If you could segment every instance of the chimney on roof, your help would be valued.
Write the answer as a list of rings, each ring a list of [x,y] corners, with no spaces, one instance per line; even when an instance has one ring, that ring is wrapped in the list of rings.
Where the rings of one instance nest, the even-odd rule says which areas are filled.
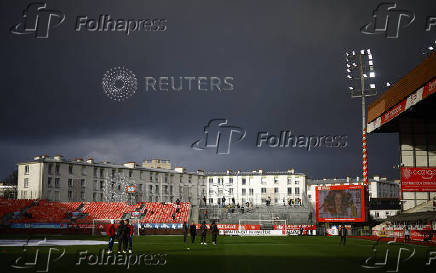
[[[44,159],[48,157],[48,155],[46,154],[44,154],[40,156],[42,157],[40,158]]]
[[[184,173],[185,172],[185,168],[183,167],[175,167],[174,171],[175,169],[175,172],[181,173]]]
[[[360,180],[359,176],[357,176],[356,179],[357,182],[361,181]]]
[[[202,175],[204,175],[204,170],[197,170],[197,174]]]
[[[58,154],[59,155],[55,155],[54,158],[54,160],[59,161],[61,161],[65,158],[63,156]]]
[[[380,180],[380,176],[375,176],[373,178],[375,181],[379,181]]]
[[[346,178],[346,182],[349,183],[350,181],[350,177],[347,176]]]
[[[34,158],[34,160],[40,160],[41,158],[41,156],[40,155],[36,155]]]
[[[260,168],[258,171],[259,174],[262,174],[263,172],[262,168],[261,170]]]
[[[136,163],[134,162],[127,162],[123,164],[125,167],[130,168],[135,168],[136,167]]]
[[[231,174],[232,172],[232,170],[228,169],[226,171],[227,174]]]
[[[294,174],[295,172],[296,171],[292,168],[290,168],[289,170],[288,168],[288,173]]]
[[[94,159],[92,158],[88,158],[86,161],[87,163],[92,164],[94,163]]]
[[[110,161],[104,160],[104,162],[102,163],[106,164],[110,164]]]

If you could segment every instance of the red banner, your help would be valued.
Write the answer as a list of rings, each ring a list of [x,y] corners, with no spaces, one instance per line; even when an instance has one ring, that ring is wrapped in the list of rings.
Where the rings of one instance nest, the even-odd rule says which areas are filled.
[[[436,168],[417,168],[401,167],[401,175],[402,191],[409,192],[436,192]]]

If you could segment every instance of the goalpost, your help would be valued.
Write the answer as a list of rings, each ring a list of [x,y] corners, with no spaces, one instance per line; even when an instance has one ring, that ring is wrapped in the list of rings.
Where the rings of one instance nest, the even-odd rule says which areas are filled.
[[[269,220],[255,219],[239,219],[238,231],[238,235],[241,236],[253,235],[256,236],[285,236],[288,234],[287,227],[287,221],[282,219],[273,219]]]
[[[115,225],[115,229],[119,225],[120,220],[127,220],[125,219],[93,219],[92,226],[92,235],[107,235],[106,232],[108,225],[112,223]],[[130,223],[130,225],[132,225],[134,229],[134,234],[139,235],[140,235],[139,230],[140,232],[140,224],[139,219],[129,219]]]

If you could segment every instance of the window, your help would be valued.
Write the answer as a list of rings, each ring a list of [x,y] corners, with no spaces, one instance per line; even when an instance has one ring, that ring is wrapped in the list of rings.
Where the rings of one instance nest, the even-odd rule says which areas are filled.
[[[234,189],[233,188],[229,188],[229,194],[232,195],[233,195],[233,191]]]
[[[96,177],[97,177],[97,169],[95,166],[93,169],[93,176]]]
[[[121,185],[119,183],[118,187],[118,191],[121,191]]]
[[[261,193],[266,193],[266,188],[261,188]]]
[[[22,199],[26,199],[27,197],[27,191],[21,191],[21,193]]]
[[[52,187],[52,177],[48,177],[47,183],[49,188]]]
[[[72,179],[70,179],[72,178],[68,179],[68,187],[72,187]]]
[[[104,181],[100,181],[100,190],[103,190],[104,188]]]
[[[288,184],[292,184],[292,179],[289,177],[287,180],[287,184],[290,185]]]
[[[82,166],[81,171],[82,175],[86,175],[86,166]]]
[[[242,195],[245,196],[246,194],[246,189],[242,189]]]
[[[212,184],[213,182],[213,178],[209,178],[209,183]]]
[[[209,198],[209,204],[213,204],[213,198]]]
[[[68,199],[71,200],[72,198],[72,192],[70,189],[68,192]]]
[[[93,200],[94,202],[97,201],[97,193],[95,192],[93,192]]]
[[[252,196],[254,195],[254,189],[250,188],[249,191],[249,195]]]
[[[277,187],[274,188],[274,193],[279,193],[279,188]]]
[[[24,188],[28,188],[29,186],[29,180],[30,179],[26,178],[24,180]]]
[[[229,178],[229,184],[233,184],[233,178]]]
[[[279,181],[278,177],[274,177],[274,184],[278,184],[279,182]]]
[[[103,193],[100,193],[100,201],[104,201]]]
[[[149,191],[151,194],[153,190],[153,186],[151,185],[149,185]]]
[[[55,169],[56,174],[58,175],[60,172],[60,164],[56,164]]]
[[[170,185],[170,194],[173,195],[173,187],[174,186]],[[204,193],[204,190],[203,191]]]
[[[299,185],[299,180],[296,180],[295,183],[295,185]]]
[[[167,176],[166,174],[164,179],[166,180],[164,180],[166,184],[167,182],[168,184],[168,174]]]
[[[82,189],[83,188],[85,187],[85,181],[86,183],[85,179],[81,179],[80,181]]]
[[[97,180],[93,180],[93,189],[96,190],[97,190],[98,183]]]
[[[274,201],[275,204],[279,203],[278,202],[278,198],[275,198]]]
[[[168,186],[166,185],[164,185],[164,193],[167,194],[168,194]]]
[[[68,168],[68,170],[69,174],[73,174],[73,165],[70,164]]]
[[[59,188],[60,186],[60,178],[55,178],[55,188]]]
[[[299,195],[300,193],[300,188],[295,188],[295,195]]]
[[[104,177],[104,170],[102,167],[100,170],[100,177]]]
[[[159,193],[159,187],[157,184],[155,187],[155,192],[158,193]]]
[[[290,195],[292,194],[292,188],[287,188],[287,192],[289,196]]]
[[[60,199],[60,192],[59,191],[55,191],[55,201],[59,201]]]
[[[130,179],[133,175],[133,171],[131,170],[129,170],[129,177]]]
[[[25,174],[29,174],[30,170],[29,165],[25,165]]]
[[[139,184],[138,187],[139,191],[143,191],[142,190],[143,185],[141,184]]]
[[[218,190],[218,195],[221,196],[223,195],[223,190],[221,189]]]
[[[52,174],[52,171],[53,165],[51,162],[48,166],[48,173],[51,174]]]
[[[81,195],[81,200],[85,200],[85,192],[83,191],[81,191],[80,197]]]
[[[242,185],[246,185],[246,178],[242,178]]]
[[[313,197],[309,194],[308,197],[310,199]]]

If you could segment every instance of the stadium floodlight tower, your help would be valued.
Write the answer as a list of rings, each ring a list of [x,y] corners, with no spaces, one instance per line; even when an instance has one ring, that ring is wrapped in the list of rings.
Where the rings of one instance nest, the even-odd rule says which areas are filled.
[[[363,50],[358,51],[353,50],[349,52],[346,52],[346,78],[349,84],[348,87],[348,92],[352,98],[361,98],[362,104],[362,173],[364,186],[368,184],[367,161],[366,129],[366,97],[374,96],[377,94],[374,80],[375,76],[374,63],[373,57],[370,49]]]

